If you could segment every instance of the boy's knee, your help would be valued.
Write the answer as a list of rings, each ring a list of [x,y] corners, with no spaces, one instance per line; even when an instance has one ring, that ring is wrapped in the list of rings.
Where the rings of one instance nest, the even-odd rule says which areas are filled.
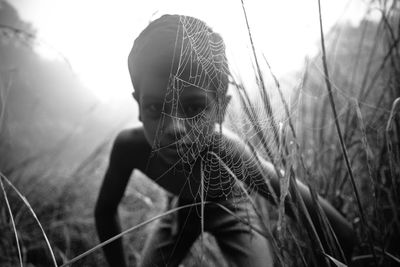
[[[253,231],[245,232],[235,235],[231,235],[235,237],[230,239],[219,242],[220,247],[222,252],[226,258],[229,266],[249,266],[253,267],[262,266],[273,266],[273,257],[271,249],[269,240],[263,236]]]

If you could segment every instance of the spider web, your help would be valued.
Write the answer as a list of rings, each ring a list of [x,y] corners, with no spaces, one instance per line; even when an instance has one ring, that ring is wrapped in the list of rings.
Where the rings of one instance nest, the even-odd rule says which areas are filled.
[[[332,140],[336,140],[334,124],[336,119],[344,121],[346,117],[353,118],[353,123],[347,123],[345,133],[349,135],[348,140],[364,137],[360,145],[354,146],[349,151],[359,158],[360,147],[367,151],[366,160],[370,164],[372,151],[377,151],[379,147],[368,142],[366,135],[381,139],[384,125],[391,110],[384,106],[386,96],[382,93],[378,99],[383,99],[381,105],[375,100],[376,96],[360,97],[361,88],[357,91],[348,90],[348,85],[338,83],[348,77],[344,76],[335,79],[332,83],[338,109],[338,119],[331,116],[325,88],[317,88],[324,84],[318,81],[309,82],[308,88],[304,88],[301,80],[293,101],[286,101],[285,96],[273,97],[263,87],[255,67],[253,67],[258,89],[247,91],[240,78],[235,77],[230,71],[225,53],[225,44],[206,25],[193,18],[181,16],[176,42],[173,66],[177,65],[170,74],[168,86],[161,118],[153,148],[154,154],[163,149],[161,141],[166,124],[172,121],[176,126],[175,146],[179,157],[172,168],[183,172],[187,178],[185,182],[196,185],[191,193],[194,201],[230,199],[234,202],[250,198],[254,191],[271,187],[260,166],[260,162],[271,161],[273,168],[285,170],[281,174],[280,185],[281,195],[279,213],[281,219],[284,213],[282,197],[284,189],[288,194],[288,170],[293,167],[296,177],[310,176],[316,182],[322,184],[327,195],[339,192],[345,193],[345,173],[337,173],[338,164],[330,164],[343,156],[333,148]],[[213,94],[215,101],[207,102],[207,108],[192,117],[182,116],[180,111],[183,104],[182,97],[185,90],[200,90],[207,94]],[[310,68],[306,66],[305,71],[310,70],[314,76],[323,79],[324,75],[321,67],[313,61]],[[356,171],[360,177],[368,177],[371,167],[361,168]],[[372,87],[381,80],[368,79],[369,75],[365,74],[367,87]],[[226,93],[232,97],[225,113],[223,100]],[[367,126],[379,134],[368,134],[362,120],[369,121]],[[342,180],[333,184],[332,176],[324,177],[324,173],[336,175]],[[228,92],[224,86],[224,77],[230,80]],[[201,171],[200,177],[194,176],[196,168],[200,165]],[[199,214],[204,228],[204,206]],[[186,130],[182,137],[179,128],[183,123]],[[305,175],[309,169],[313,171],[312,175]],[[380,66],[370,72],[381,71]],[[356,66],[354,71],[362,73]],[[365,84],[355,80],[354,84]],[[292,121],[297,121],[298,125],[292,125]],[[289,142],[287,136],[293,137]],[[302,162],[303,153],[306,160]],[[378,53],[379,59],[384,57]],[[279,83],[275,80],[279,91]]]
[[[238,99],[239,95],[233,95],[232,103],[226,113],[228,122],[223,127],[220,123],[223,119],[224,113],[222,100],[227,92],[226,84],[228,78],[233,79],[229,72],[228,63],[225,54],[225,46],[223,40],[202,22],[191,17],[181,16],[176,40],[174,61],[171,65],[177,64],[176,69],[170,73],[169,84],[164,100],[162,113],[153,147],[153,155],[163,148],[161,141],[168,120],[176,125],[185,124],[185,133],[183,137],[177,128],[175,135],[175,145],[179,158],[172,168],[182,171],[188,179],[186,183],[194,183],[198,185],[197,190],[191,192],[193,199],[197,200],[212,199],[226,199],[231,198],[246,199],[256,186],[265,182],[258,174],[259,170],[257,164],[262,151],[258,151],[261,143],[254,127],[249,127],[251,123],[248,119],[243,118],[244,108]],[[211,94],[216,101],[210,101],[206,99],[206,108],[192,117],[183,116],[179,113],[182,105],[181,96],[185,90],[202,90],[206,94]],[[256,149],[251,153],[243,151],[245,147],[237,146],[237,141],[244,136],[246,141],[255,140],[256,145],[251,146]],[[201,177],[191,178],[197,162],[201,162]],[[269,120],[260,120],[259,128],[264,130],[271,128]],[[273,141],[270,137],[264,136],[263,142],[269,142],[261,145],[270,148]],[[223,137],[232,133],[237,140],[233,142]],[[259,107],[254,112],[258,115],[265,113]],[[239,94],[237,87],[232,94]],[[251,181],[244,186],[244,179]],[[234,122],[239,120],[239,124]]]

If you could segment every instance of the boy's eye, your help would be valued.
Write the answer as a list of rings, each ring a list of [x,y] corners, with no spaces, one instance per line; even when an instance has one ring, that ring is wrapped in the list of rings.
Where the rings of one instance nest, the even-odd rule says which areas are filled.
[[[204,111],[206,107],[204,105],[200,104],[191,104],[193,105],[188,105],[184,107],[184,110],[186,117],[193,117],[200,114],[200,113]]]
[[[160,116],[163,108],[161,104],[155,103],[151,103],[144,106],[144,112],[151,116]]]

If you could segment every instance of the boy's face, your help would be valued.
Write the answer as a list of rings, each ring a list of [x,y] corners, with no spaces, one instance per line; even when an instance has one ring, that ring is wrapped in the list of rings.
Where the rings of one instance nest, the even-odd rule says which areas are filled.
[[[215,89],[200,86],[195,83],[189,70],[177,71],[172,71],[180,75],[170,74],[170,64],[161,64],[148,69],[147,74],[143,75],[140,80],[140,89],[133,94],[139,105],[140,119],[143,124],[145,136],[148,142],[153,148],[156,153],[164,159],[167,163],[171,164],[175,163],[181,159],[186,162],[194,160],[209,142],[218,119],[218,107],[217,94]]]

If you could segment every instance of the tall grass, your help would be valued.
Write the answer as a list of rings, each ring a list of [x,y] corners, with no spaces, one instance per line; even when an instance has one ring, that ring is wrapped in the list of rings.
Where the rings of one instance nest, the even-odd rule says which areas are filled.
[[[53,174],[40,173],[41,170],[31,171],[31,177],[25,173],[21,174],[15,171],[1,177],[4,190],[1,196],[3,202],[5,195],[10,203],[9,208],[5,205],[0,205],[0,227],[2,231],[0,246],[1,255],[0,260],[2,266],[15,266],[21,260],[23,266],[55,266],[52,262],[53,253],[58,266],[65,264],[71,259],[93,248],[99,243],[95,231],[93,215],[93,208],[101,179],[94,177],[91,171],[92,167],[97,165],[95,161],[101,161],[104,167],[108,153],[108,148],[91,157],[90,165],[73,174],[69,177],[58,177]],[[152,217],[163,209],[164,205],[162,192],[148,182],[139,174],[135,174],[137,180],[129,188],[120,209],[121,217],[124,227],[135,225]],[[128,255],[130,264],[135,266],[139,253],[143,246],[148,229],[144,228],[142,230],[130,235],[129,239],[131,244]],[[78,266],[102,266],[106,265],[104,258],[101,251],[94,251],[79,261]],[[40,227],[31,211],[34,211],[41,225]],[[19,246],[17,245],[13,236],[18,236]],[[46,241],[45,234],[49,238],[50,248]],[[26,194],[16,192],[15,187]],[[21,257],[18,256],[18,250],[21,250]],[[13,216],[10,216],[8,211],[12,212]],[[99,171],[104,173],[104,168]],[[7,181],[12,180],[12,185]]]
[[[261,109],[251,99],[244,85],[236,81],[231,81],[245,116],[245,120],[256,138],[243,138],[260,166],[259,157],[264,157],[274,165],[280,180],[280,190],[276,195],[268,180],[264,181],[272,193],[270,201],[277,207],[252,202],[260,218],[270,224],[261,229],[253,229],[272,241],[277,266],[398,266],[400,262],[400,251],[398,245],[400,238],[399,194],[400,190],[400,47],[400,8],[399,1],[380,1],[370,3],[382,14],[377,24],[363,20],[356,45],[350,46],[342,39],[333,40],[323,32],[323,18],[320,10],[321,54],[305,66],[304,74],[298,87],[295,105],[289,104],[281,90],[281,86],[266,58],[267,69],[263,69],[256,52],[257,47],[252,38],[244,1],[242,1],[255,65],[254,72],[261,98]],[[92,214],[98,183],[87,182],[86,177],[91,177],[95,162],[101,160],[104,167],[110,144],[107,139],[70,177],[57,177],[39,170],[30,177],[19,170],[25,166],[9,169],[1,178],[2,196],[4,200],[0,206],[0,231],[3,235],[0,244],[0,263],[5,266],[19,265],[24,266],[68,266],[74,263],[84,266],[100,266],[105,264],[104,259],[98,249],[115,239],[124,236],[129,250],[129,264],[136,265],[148,230],[141,230],[153,221],[177,210],[170,210],[157,216],[165,206],[165,197],[160,190],[139,179],[140,183],[130,187],[122,203],[122,215],[125,232],[99,245],[95,236]],[[330,225],[318,202],[318,194],[328,199],[353,225],[358,237],[352,257],[346,258]],[[225,265],[214,255],[220,255],[211,237],[201,239],[208,245],[196,246],[192,251],[201,256],[191,255],[185,262],[186,266],[195,266],[200,262],[204,264]],[[285,113],[283,121],[277,121],[265,81],[266,72],[271,74]],[[318,221],[312,220],[297,187],[296,179],[301,179],[308,186]],[[0,125],[4,124],[5,96],[8,88],[3,85],[0,95]],[[353,59],[349,63],[340,51],[350,52]],[[285,209],[294,214],[292,221],[284,218]],[[381,38],[371,39],[368,34],[372,32]],[[201,214],[207,202],[202,198]],[[246,197],[251,199],[245,188],[241,187]],[[226,165],[222,164],[233,177],[237,179]],[[143,177],[136,172],[135,177]],[[205,262],[204,255],[210,260]],[[25,164],[32,164],[33,159]]]
[[[323,51],[322,58],[323,71],[321,65],[315,64],[313,70],[320,74],[324,78],[328,93],[324,93],[315,87],[321,83],[312,84],[310,89],[303,90],[316,90],[325,99],[318,103],[310,102],[309,114],[312,122],[320,121],[319,124],[302,121],[305,125],[313,125],[313,130],[320,132],[304,143],[304,151],[311,150],[319,151],[314,155],[321,160],[314,160],[311,169],[317,176],[316,182],[324,182],[321,186],[321,193],[330,199],[347,217],[355,222],[355,227],[359,234],[360,243],[356,246],[356,253],[368,255],[368,260],[362,261],[360,257],[355,256],[353,264],[377,266],[396,266],[398,262],[399,251],[393,246],[394,239],[399,237],[397,207],[399,203],[397,199],[399,172],[389,165],[395,160],[384,143],[394,138],[398,148],[398,138],[392,133],[390,137],[385,134],[385,126],[391,120],[389,107],[396,103],[395,99],[400,95],[398,81],[399,69],[398,44],[399,32],[393,29],[399,22],[399,10],[398,1],[393,1],[393,5],[386,6],[387,2],[380,4],[379,9],[383,15],[376,28],[372,22],[364,21],[362,26],[363,30],[359,40],[358,50],[353,52],[358,56],[354,64],[349,64],[353,69],[344,65],[350,62],[337,62],[329,67],[335,70],[342,68],[351,73],[350,77],[346,75],[329,76],[328,70],[330,61],[335,55]],[[335,138],[332,134],[336,129],[341,142],[342,152],[330,146]],[[374,40],[371,45],[371,38],[366,39],[366,30],[370,32],[375,29],[383,38]],[[396,259],[391,258],[384,250],[396,251]],[[350,180],[354,194],[348,190],[347,184]],[[336,103],[340,103],[340,113],[336,112]],[[306,139],[311,137],[304,135],[310,129],[306,129],[302,137]],[[334,112],[330,114],[326,108],[330,106]],[[357,210],[348,208],[358,206]],[[367,53],[367,60],[362,58]],[[329,99],[330,105],[325,101]],[[359,64],[365,61],[365,65]],[[387,63],[393,61],[392,65]],[[323,43],[323,34],[321,38]]]

